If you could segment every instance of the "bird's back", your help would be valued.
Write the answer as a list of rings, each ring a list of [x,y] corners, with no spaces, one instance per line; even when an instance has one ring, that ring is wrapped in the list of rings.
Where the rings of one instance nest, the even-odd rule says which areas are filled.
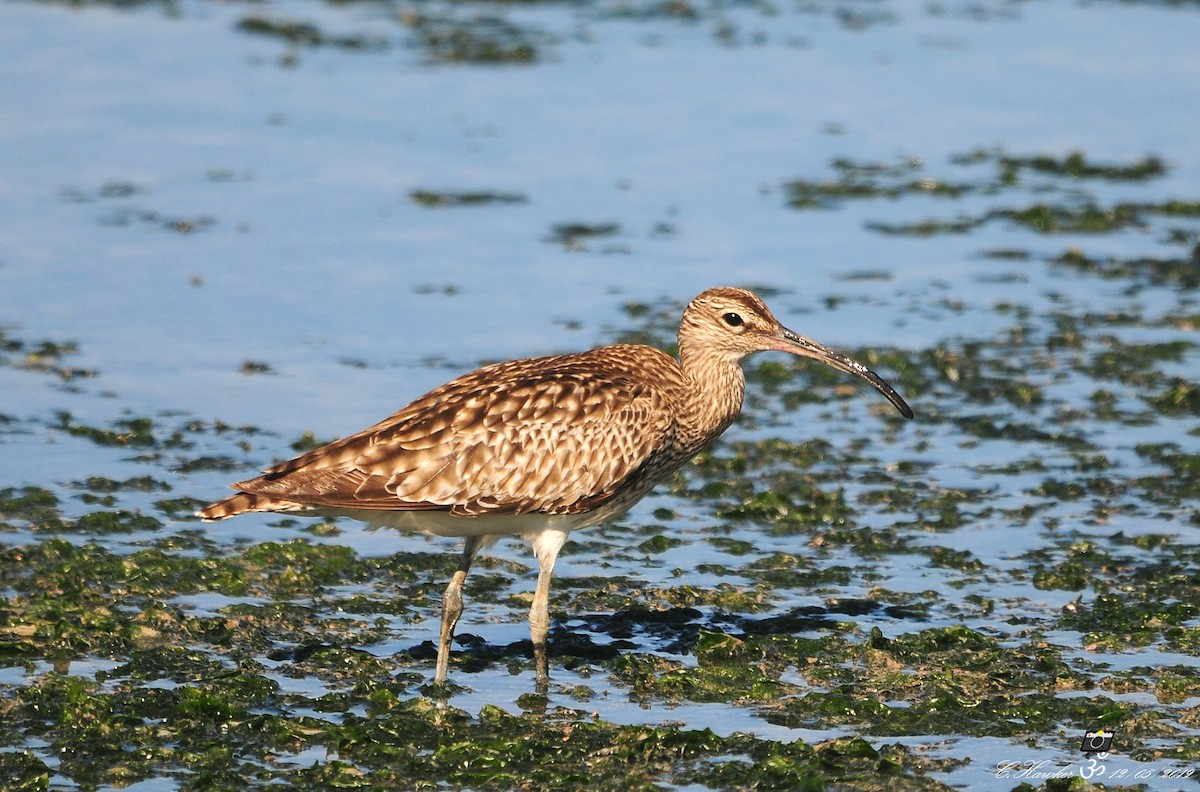
[[[576,354],[518,360],[484,367],[437,388],[373,427],[270,468],[260,477],[233,485],[240,494],[205,509],[200,516],[213,520],[246,511],[312,507],[345,510],[435,510],[462,517],[491,514],[574,514],[629,506],[690,455],[675,446],[679,405],[684,403],[685,380],[677,362],[657,349],[639,345],[616,345]]]

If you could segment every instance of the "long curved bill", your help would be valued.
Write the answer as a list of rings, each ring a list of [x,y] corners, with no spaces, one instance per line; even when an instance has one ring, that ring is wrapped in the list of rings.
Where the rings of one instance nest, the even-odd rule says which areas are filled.
[[[886,397],[904,417],[910,419],[914,417],[912,409],[890,384],[858,361],[785,328],[780,328],[771,349],[786,352],[819,361],[833,368],[850,374],[868,383]]]

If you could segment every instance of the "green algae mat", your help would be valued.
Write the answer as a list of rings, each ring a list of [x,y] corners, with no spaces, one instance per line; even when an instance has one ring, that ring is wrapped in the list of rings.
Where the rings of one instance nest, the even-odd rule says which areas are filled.
[[[1200,390],[1180,366],[1196,356],[1190,333],[1200,316],[1183,311],[1098,313],[1066,301],[1045,313],[997,305],[1004,324],[993,336],[914,350],[887,348],[854,351],[912,396],[919,415],[914,431],[828,371],[770,359],[750,363],[746,427],[704,454],[646,507],[612,524],[574,536],[566,555],[589,559],[555,579],[551,694],[534,696],[529,642],[519,637],[532,573],[518,547],[484,562],[468,583],[469,607],[448,687],[429,686],[440,589],[455,564],[451,546],[372,554],[339,543],[355,526],[267,516],[268,540],[219,541],[189,515],[205,496],[191,478],[238,475],[262,455],[310,447],[312,436],[290,443],[255,429],[180,415],[134,416],[94,426],[67,413],[5,421],[9,438],[32,432],[136,464],[145,474],[0,488],[0,737],[6,789],[118,788],[148,779],[171,779],[174,788],[576,788],[938,789],[969,771],[970,753],[910,741],[1005,741],[1010,758],[974,772],[1040,781],[1037,762],[1022,760],[1022,747],[1073,753],[1086,731],[1109,730],[1126,762],[1117,778],[1185,779],[1197,756],[1200,632],[1200,454],[1195,453]],[[76,343],[3,336],[3,366],[66,383],[104,375],[75,368]],[[669,345],[676,304],[627,306],[628,337]],[[1111,261],[1090,276],[1126,278],[1134,290],[1173,266]],[[1184,250],[1169,287],[1183,294],[1192,250]],[[809,406],[817,422],[797,432],[786,427],[788,416]],[[1045,266],[1080,266],[1086,255],[1052,256]],[[507,698],[478,706],[498,679]],[[958,484],[938,472],[950,449]],[[741,728],[727,728],[721,710],[737,712]]]

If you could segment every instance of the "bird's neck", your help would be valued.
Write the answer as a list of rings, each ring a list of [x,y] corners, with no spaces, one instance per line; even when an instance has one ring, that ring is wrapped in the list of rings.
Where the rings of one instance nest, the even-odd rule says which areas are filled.
[[[744,374],[737,359],[715,354],[710,350],[694,350],[684,343],[680,343],[680,363],[687,385],[687,394],[683,419],[689,429],[696,434],[696,441],[703,445],[723,432],[741,411],[745,389]]]

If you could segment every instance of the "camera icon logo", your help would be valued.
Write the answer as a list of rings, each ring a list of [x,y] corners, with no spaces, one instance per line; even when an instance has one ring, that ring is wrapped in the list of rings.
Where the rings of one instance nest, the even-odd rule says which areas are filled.
[[[1093,731],[1087,731],[1084,736],[1081,743],[1080,750],[1085,753],[1105,753],[1109,751],[1115,734],[1114,732],[1102,729]]]

